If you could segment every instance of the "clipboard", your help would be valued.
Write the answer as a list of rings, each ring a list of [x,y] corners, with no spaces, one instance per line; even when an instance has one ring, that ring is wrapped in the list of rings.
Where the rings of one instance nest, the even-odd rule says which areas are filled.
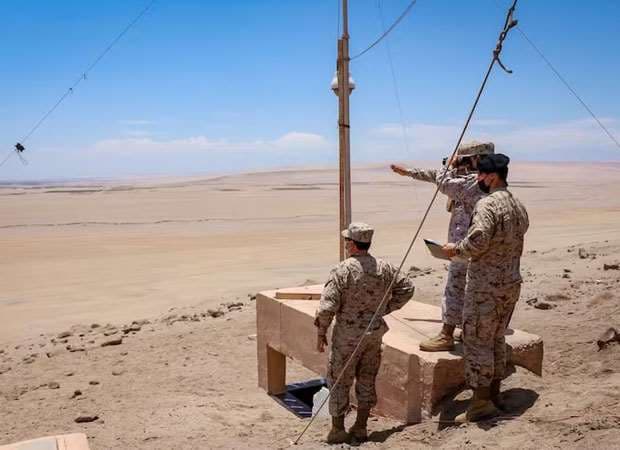
[[[443,249],[442,245],[432,240],[427,239],[423,239],[428,249],[432,255],[436,258],[446,260],[452,260],[446,254]]]

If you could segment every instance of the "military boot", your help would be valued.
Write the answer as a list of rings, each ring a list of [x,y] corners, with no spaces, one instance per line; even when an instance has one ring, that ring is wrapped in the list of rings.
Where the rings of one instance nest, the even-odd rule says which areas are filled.
[[[348,439],[349,436],[345,429],[344,422],[345,418],[343,414],[343,416],[332,416],[332,427],[328,434],[325,441],[329,444],[338,444],[345,443]]]
[[[499,411],[491,400],[491,392],[490,387],[479,387],[474,390],[474,395],[466,412],[454,418],[456,423],[474,422],[495,417],[501,414],[501,411]]]
[[[454,350],[455,345],[453,337],[441,332],[440,334],[434,337],[420,343],[419,346],[420,350],[430,352],[449,351]]]
[[[358,445],[366,441],[368,438],[367,424],[370,413],[370,409],[360,408],[357,412],[357,416],[354,425],[350,428],[349,433],[351,437],[351,443],[354,445]]]
[[[501,398],[501,380],[493,380],[490,387],[490,396],[493,403],[497,408],[503,411],[507,411],[508,408],[506,403]]]
[[[463,342],[463,340],[462,329],[456,329],[453,335],[455,343],[456,342]]]

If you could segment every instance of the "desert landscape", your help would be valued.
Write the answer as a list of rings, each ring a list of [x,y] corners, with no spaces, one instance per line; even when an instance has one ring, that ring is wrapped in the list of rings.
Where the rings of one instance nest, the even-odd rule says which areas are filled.
[[[261,290],[321,283],[338,259],[338,188],[335,168],[285,170],[211,177],[98,180],[5,185],[0,186],[0,271],[0,445],[41,436],[73,432],[87,433],[91,449],[286,448],[306,425],[257,387],[255,294]],[[620,163],[511,163],[510,188],[529,210],[530,224],[523,261],[524,288],[511,325],[541,336],[546,344],[542,378],[519,369],[505,383],[511,416],[475,425],[455,426],[449,421],[465,408],[469,390],[447,400],[431,419],[408,426],[378,416],[371,420],[369,448],[618,448],[620,441],[620,342],[597,346],[597,339],[610,327],[620,328]],[[353,168],[353,220],[365,221],[377,228],[371,252],[398,265],[435,187],[395,175],[384,164]],[[415,276],[416,301],[439,305],[445,280],[446,262],[431,258],[420,240],[404,266]],[[423,230],[422,237],[445,241],[449,216],[440,195]],[[328,424],[321,418],[310,429],[297,448],[321,448]],[[293,380],[306,380],[317,376],[290,360],[288,376]],[[409,165],[435,168],[437,163],[417,162]]]

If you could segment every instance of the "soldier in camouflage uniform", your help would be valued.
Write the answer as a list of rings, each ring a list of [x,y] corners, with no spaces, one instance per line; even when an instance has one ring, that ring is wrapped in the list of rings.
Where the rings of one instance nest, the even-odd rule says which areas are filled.
[[[376,404],[375,380],[380,366],[382,338],[388,328],[382,317],[400,308],[412,297],[414,290],[413,282],[389,263],[375,258],[368,253],[374,229],[363,223],[353,223],[341,233],[345,239],[347,258],[332,270],[324,288],[315,321],[317,329],[317,346],[319,352],[323,352],[327,343],[327,331],[335,315],[327,375],[327,379],[331,392],[329,403],[329,411],[332,418],[332,428],[327,437],[328,443],[342,443],[351,438],[359,443],[367,438],[367,422],[371,408]],[[344,418],[349,406],[349,395],[354,379],[358,408],[356,422],[347,434],[344,428]],[[383,308],[373,323],[368,333],[364,334],[394,276],[396,277]],[[342,371],[342,376],[338,384],[334,385]],[[361,339],[361,343],[358,352],[354,351]]]
[[[416,180],[431,182],[440,186],[440,191],[448,197],[448,210],[451,214],[448,233],[448,242],[457,242],[465,237],[476,202],[485,195],[478,187],[476,169],[480,156],[494,153],[494,144],[490,142],[483,143],[474,141],[460,145],[455,160],[448,163],[440,170],[416,169],[407,169],[392,164],[392,170],[400,175],[409,176]],[[429,339],[420,343],[420,349],[424,351],[449,351],[454,349],[454,342],[453,338],[455,327],[461,327],[467,270],[467,262],[459,261],[451,261],[449,267],[448,276],[442,301],[442,317],[443,327],[438,336]]]
[[[529,226],[529,220],[525,207],[507,190],[508,156],[496,153],[480,161],[478,179],[481,189],[491,193],[477,203],[467,235],[464,239],[457,243],[450,243],[443,247],[448,255],[469,258],[463,320],[463,339],[466,377],[469,385],[474,391],[474,397],[466,413],[458,417],[456,421],[476,421],[499,414],[500,400],[500,384],[505,374],[506,356],[505,332],[519,297],[522,280],[520,273],[520,259],[522,254],[525,234]]]

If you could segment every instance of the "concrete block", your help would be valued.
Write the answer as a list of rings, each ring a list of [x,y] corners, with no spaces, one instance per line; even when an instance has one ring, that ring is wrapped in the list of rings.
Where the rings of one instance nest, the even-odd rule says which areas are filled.
[[[71,434],[52,436],[25,441],[7,445],[0,445],[0,450],[89,450],[87,438],[85,434],[79,433]]]
[[[296,300],[287,300],[282,303],[281,312],[281,348],[282,352],[296,360],[302,362],[305,367],[325,377],[328,356],[328,352],[320,353],[316,350],[316,328],[313,323],[316,310],[318,305],[318,301]]]
[[[382,363],[377,379],[378,402],[375,413],[409,423],[419,422],[432,413],[434,407],[446,396],[460,389],[465,383],[464,365],[461,344],[452,352],[423,352],[419,350],[419,342],[438,333],[442,325],[440,308],[411,300],[404,308],[385,317],[389,330],[384,337]],[[276,291],[262,292],[257,297],[257,329],[259,385],[270,393],[284,384],[282,359],[288,356],[293,358],[309,369],[324,376],[327,363],[327,353],[318,353],[316,349],[316,329],[313,324],[315,314],[319,301],[299,300],[304,295],[322,290],[322,285],[301,288],[299,297],[294,288],[286,289],[286,294],[298,299],[276,299]],[[517,330],[508,330],[506,338],[511,362],[540,375],[542,371],[543,343],[540,337]],[[269,349],[275,350],[278,355],[269,357]]]
[[[279,366],[278,357],[271,352],[273,351],[280,352],[281,303],[275,300],[275,290],[258,294],[256,299],[257,317],[257,340],[258,382],[260,387],[271,393],[277,393],[272,390],[277,389],[279,376],[282,370]],[[269,374],[270,367],[272,370],[272,376],[276,381],[272,380],[270,389]],[[284,373],[286,367],[284,359]]]

